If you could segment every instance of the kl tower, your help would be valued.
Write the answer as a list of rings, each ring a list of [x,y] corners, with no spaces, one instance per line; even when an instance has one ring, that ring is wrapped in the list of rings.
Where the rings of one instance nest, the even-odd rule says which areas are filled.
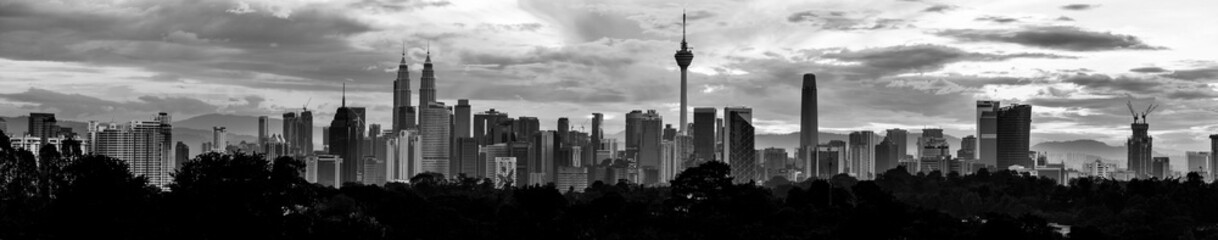
[[[685,33],[686,17],[683,12],[682,19],[682,35],[681,48],[673,55],[680,69],[681,73],[680,100],[680,133],[684,135],[688,133],[687,126],[688,128],[687,115],[688,108],[687,101],[687,68],[691,63],[694,56],[688,47],[687,43],[685,40]]]

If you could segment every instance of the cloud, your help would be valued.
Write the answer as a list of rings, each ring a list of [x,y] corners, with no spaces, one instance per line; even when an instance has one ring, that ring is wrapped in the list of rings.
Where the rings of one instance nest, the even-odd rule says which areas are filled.
[[[1065,16],[1061,16],[1055,19],[1057,21],[1075,21],[1075,19]]]
[[[831,11],[809,10],[793,13],[787,17],[787,21],[792,23],[813,26],[823,29],[830,30],[850,31],[853,30],[872,30],[909,28],[914,26],[908,21],[903,19],[878,17],[878,13],[874,12],[852,11]]]
[[[1072,51],[1097,51],[1120,50],[1161,50],[1167,48],[1148,45],[1135,36],[1102,32],[1087,31],[1076,27],[1058,26],[1036,26],[1017,29],[997,30],[965,29],[952,29],[939,31],[934,33],[936,35],[955,39],[959,41],[972,42],[1000,42],[1017,44],[1032,47]]]
[[[1135,68],[1128,70],[1132,72],[1145,73],[1158,73],[1167,72],[1168,70],[1158,67],[1143,67],[1139,68]]]
[[[23,102],[28,103],[27,108],[42,111],[48,111],[57,113],[69,118],[82,118],[118,112],[129,113],[146,113],[165,112],[190,115],[216,112],[218,107],[193,98],[178,97],[138,96],[137,101],[117,102],[79,94],[68,94],[37,88],[30,88],[26,92],[9,94],[0,94],[0,98],[15,102]]]
[[[955,10],[958,6],[942,4],[938,4],[929,7],[923,10],[923,12],[933,12],[944,13],[951,10]]]
[[[1015,18],[1004,17],[998,16],[982,16],[984,17],[980,17],[973,19],[976,21],[982,21],[998,23],[1003,24],[1007,23],[1018,22],[1019,20]]]
[[[1120,76],[1115,78],[1107,75],[1099,74],[1078,74],[1065,77],[1060,81],[1073,84],[1089,90],[1091,94],[1100,95],[1129,95],[1143,97],[1161,97],[1169,99],[1194,100],[1218,98],[1218,92],[1202,83],[1179,81],[1171,81],[1152,77],[1142,78]]]
[[[1089,4],[1068,4],[1070,5],[1065,5],[1060,7],[1061,9],[1068,10],[1072,10],[1077,11],[1095,9],[1093,8],[1099,7],[1099,5]]]
[[[350,3],[349,6],[353,8],[366,9],[383,12],[396,12],[421,9],[431,7],[442,7],[452,5],[451,2],[443,0],[432,1],[426,0],[360,0],[356,2]]]
[[[947,64],[965,61],[1001,61],[1016,58],[1073,58],[1068,56],[1038,53],[996,54],[977,53],[969,52],[956,48],[939,45],[921,44],[923,45],[911,45],[864,49],[857,51],[843,51],[839,53],[826,54],[822,57],[842,61],[859,63],[870,68],[874,72],[889,74],[913,71],[933,71],[941,69]]]
[[[1188,80],[1205,80],[1218,81],[1218,66],[1214,66],[1210,67],[1207,67],[1183,70],[1176,70],[1168,74],[1165,74],[1161,76],[1177,79]]]

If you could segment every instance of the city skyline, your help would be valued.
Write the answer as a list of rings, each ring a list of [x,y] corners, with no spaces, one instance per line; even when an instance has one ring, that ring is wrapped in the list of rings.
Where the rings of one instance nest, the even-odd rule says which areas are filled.
[[[797,3],[770,17],[779,22],[762,28],[748,23],[717,24],[750,11],[726,11],[731,5],[715,2],[685,4],[620,2],[613,10],[557,3],[524,1],[500,15],[472,16],[481,9],[503,6],[455,1],[425,5],[362,5],[339,2],[295,6],[250,2],[208,1],[199,9],[171,8],[199,15],[215,14],[238,21],[259,22],[287,19],[317,23],[300,25],[297,32],[249,33],[185,26],[181,30],[152,25],[147,31],[165,31],[146,39],[64,38],[61,43],[72,48],[22,51],[0,50],[6,74],[0,81],[16,87],[0,90],[0,116],[17,116],[36,111],[56,113],[60,119],[105,121],[126,115],[151,115],[165,109],[182,120],[208,113],[274,117],[303,105],[315,111],[317,127],[330,121],[338,104],[340,82],[350,85],[353,104],[368,108],[368,122],[392,126],[391,84],[402,61],[417,75],[429,46],[437,59],[437,100],[452,104],[457,98],[470,99],[474,113],[494,109],[551,122],[566,116],[576,123],[589,112],[609,113],[604,127],[611,135],[625,129],[620,114],[632,109],[657,109],[665,119],[678,119],[677,70],[668,56],[678,43],[682,8],[689,14],[688,42],[699,52],[698,63],[690,66],[690,108],[742,105],[754,108],[757,133],[790,133],[798,130],[798,76],[806,71],[821,74],[821,87],[840,91],[820,93],[821,131],[840,133],[862,130],[940,128],[959,138],[974,132],[972,101],[987,99],[1036,106],[1031,142],[1095,139],[1119,147],[1130,131],[1122,104],[1131,97],[1140,105],[1153,101],[1165,105],[1164,117],[1151,119],[1157,148],[1179,152],[1204,149],[1207,134],[1218,127],[1207,119],[1216,115],[1206,103],[1213,100],[1217,65],[1205,55],[1207,37],[1189,37],[1190,32],[1165,34],[1170,27],[1156,21],[1131,22],[1103,16],[1131,11],[1131,3],[1113,2],[1070,9],[1060,2],[1022,2],[1018,4],[973,6],[956,2],[924,3],[894,1],[868,5],[836,2]],[[162,54],[180,50],[190,54],[210,53],[220,60],[243,60],[232,64],[299,64],[298,68],[333,69],[332,73],[285,68],[238,68],[219,66],[213,61],[182,59]],[[307,43],[268,39],[266,35],[332,31],[331,21],[353,25],[354,30],[327,37],[311,36],[306,39],[335,52],[310,51]],[[12,8],[54,18],[79,8],[36,2],[14,2]],[[244,59],[249,53],[286,54],[292,50],[301,57],[332,57],[343,61],[326,64],[275,57]],[[1001,38],[999,33],[1051,34],[1062,37],[1065,45]],[[409,18],[429,27],[407,28],[375,21],[397,13],[418,14]],[[6,36],[39,35],[34,23],[10,22]],[[626,30],[583,29],[571,25],[598,18]],[[485,33],[493,43],[505,43],[510,47],[487,47],[472,40],[471,33]],[[107,56],[126,54],[165,61],[149,66],[147,60],[116,60]],[[92,7],[150,7],[148,3],[100,3]],[[745,27],[755,27],[756,37],[725,38]],[[521,86],[543,83],[560,88],[550,94]],[[870,95],[892,96],[910,100],[899,104]],[[84,14],[88,17],[136,21],[104,14]],[[581,78],[567,74],[575,68],[592,71]],[[134,53],[130,47],[147,45],[163,47]],[[50,74],[64,75],[55,82],[37,81]],[[1150,9],[1146,16],[1159,16],[1172,9]],[[555,75],[537,75],[536,68],[551,68]],[[885,36],[914,36],[896,43]],[[235,76],[249,76],[256,81],[234,82]],[[90,30],[67,28],[82,38]],[[452,20],[436,16],[461,12]],[[218,77],[216,71],[238,75]],[[159,5],[191,4],[171,1]],[[334,9],[331,16],[317,12]],[[786,40],[764,40],[764,35]]]

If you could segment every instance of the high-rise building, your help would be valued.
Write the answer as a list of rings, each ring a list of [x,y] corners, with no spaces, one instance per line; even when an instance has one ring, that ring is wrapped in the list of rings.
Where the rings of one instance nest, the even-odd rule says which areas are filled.
[[[420,167],[420,172],[433,172],[447,175],[451,174],[449,168],[450,146],[451,142],[450,137],[450,121],[451,114],[449,109],[442,103],[432,101],[425,108],[421,108],[420,130],[422,149],[422,164]]]
[[[558,190],[564,192],[570,191],[579,192],[583,192],[588,186],[588,179],[589,177],[588,168],[580,167],[561,166],[556,169],[555,185]]]
[[[422,165],[420,137],[416,129],[407,129],[399,131],[395,134],[387,136],[386,145],[386,180],[392,182],[405,182],[415,175],[419,173],[419,166]]]
[[[454,139],[463,138],[468,138],[472,137],[471,130],[471,107],[468,99],[459,99],[457,104],[454,109],[454,117],[457,118],[453,120],[455,129],[453,132],[455,134]]]
[[[1000,107],[1000,101],[983,101],[977,101],[976,107],[977,115],[977,124],[976,131],[977,143],[976,158],[982,164],[987,165],[996,166],[998,157],[997,153],[998,143],[998,119],[997,113]]]
[[[342,105],[338,108],[329,128],[329,138],[330,146],[329,153],[341,159],[341,169],[338,178],[339,185],[346,182],[356,182],[360,181],[359,174],[363,167],[363,158],[360,153],[363,136],[360,130],[362,120],[357,112],[345,105],[345,84]],[[293,150],[301,150],[297,148]]]
[[[922,136],[918,138],[918,144],[917,142],[919,156],[917,161],[913,163],[914,170],[928,173],[937,170],[945,174],[950,172],[951,157],[950,146],[945,137],[942,129],[922,129]]]
[[[172,166],[176,169],[180,169],[185,162],[189,161],[192,157],[190,154],[190,150],[188,146],[184,143],[179,140],[174,147],[175,155],[174,153],[175,161],[174,161],[176,166]],[[172,173],[172,170],[168,171]]]
[[[875,146],[875,175],[882,174],[891,169],[896,168],[899,164],[900,158],[899,149],[893,140],[895,136],[886,136],[880,143]]]
[[[259,116],[258,119],[258,144],[260,149],[262,153],[268,153],[267,147],[267,143],[270,137],[269,130],[269,118],[266,116]]]
[[[535,134],[540,131],[540,124],[539,120],[535,117],[522,116],[517,118],[513,126],[515,134],[517,138],[522,140],[527,139]]]
[[[494,184],[498,188],[503,188],[515,185],[521,185],[517,180],[517,158],[513,157],[497,157],[493,159],[494,166],[491,170],[491,178]]]
[[[654,110],[649,110],[645,113],[640,115],[635,124],[639,124],[634,128],[638,131],[635,134],[637,151],[636,158],[639,168],[643,170],[645,174],[643,184],[658,184],[662,179],[660,172],[662,156],[661,142],[663,139],[663,123],[661,115]]]
[[[1210,152],[1203,152],[1189,151],[1186,152],[1187,162],[1187,169],[1184,173],[1195,172],[1199,174],[1208,180],[1213,180],[1208,175],[1213,167],[1209,163],[1210,156]]]
[[[30,113],[28,120],[28,135],[41,139],[42,142],[47,142],[47,138],[55,138],[58,134],[60,132],[57,120],[53,113]],[[16,136],[19,134],[12,134]]]
[[[1011,166],[1016,165],[1027,167],[1034,166],[1032,160],[1028,154],[1030,147],[1029,142],[1031,123],[1032,105],[1010,105],[1012,106],[1002,107],[996,112],[997,118],[997,151],[996,166],[998,170],[1006,169]]]
[[[535,158],[536,151],[531,143],[527,141],[518,141],[507,143],[510,156],[516,158],[516,178],[514,182],[515,186],[521,186],[532,185],[530,182],[529,160]]]
[[[694,163],[699,165],[702,163],[715,160],[716,125],[715,125],[717,110],[714,108],[704,107],[694,109],[693,137],[694,151]]]
[[[570,138],[569,133],[570,132],[569,119],[565,117],[562,117],[557,120],[557,129],[558,135],[563,146],[567,146]]]
[[[905,159],[909,153],[908,154],[907,149],[908,131],[903,129],[894,129],[896,128],[886,130],[886,139],[892,142],[893,145],[897,148],[895,153],[899,161],[900,160]]]
[[[496,159],[500,157],[511,157],[511,152],[507,144],[501,143],[499,144],[481,146],[478,150],[478,159],[480,166],[477,167],[475,176],[482,178],[495,178],[496,164]],[[515,166],[511,166],[511,171],[515,172]],[[505,180],[515,181],[514,177],[513,179],[507,179]]]
[[[962,138],[960,148],[957,152],[957,158],[964,160],[976,160],[976,143],[977,139],[974,135],[970,135]]]
[[[753,180],[758,180],[756,157],[754,143],[754,127],[752,123],[752,109],[747,107],[725,107],[724,111],[723,150],[722,155],[731,168],[731,175],[737,183],[747,183]]]
[[[150,183],[164,189],[172,179],[169,174],[173,171],[176,165],[171,153],[172,136],[168,134],[172,131],[169,116],[165,113],[161,113],[152,121],[131,121],[130,123],[121,125],[113,123],[101,125],[96,122],[90,122],[89,131],[91,148],[94,154],[109,156],[126,162],[133,175],[146,177]]]
[[[457,163],[455,167],[453,176],[460,174],[464,174],[469,177],[474,177],[478,176],[478,170],[479,166],[485,167],[485,164],[479,164],[479,148],[475,140],[471,137],[457,137],[455,143],[454,157],[452,157],[453,161]]]
[[[846,143],[838,140],[833,140],[826,144],[820,144],[817,148],[817,161],[813,163],[814,169],[811,173],[807,174],[811,177],[814,177],[822,179],[828,179],[837,174],[845,172],[844,170],[847,153]]]
[[[802,164],[804,172],[811,173],[815,171],[816,167],[812,162],[818,159],[815,155],[820,151],[816,150],[819,143],[817,87],[816,84],[816,76],[811,73],[805,73],[803,77],[800,106],[801,110],[800,131],[800,144],[796,150],[798,159]]]
[[[1150,168],[1149,176],[1158,178],[1165,179],[1172,176],[1170,165],[1170,159],[1167,157],[1153,157],[1152,162]]]
[[[435,82],[436,80],[432,62],[431,63],[430,52],[428,49],[423,68],[420,83],[419,108],[420,112],[429,107],[429,104],[436,101],[435,88],[436,87]],[[419,123],[423,123],[421,119]]]
[[[1127,141],[1126,145],[1128,153],[1127,161],[1129,170],[1134,172],[1137,177],[1144,178],[1152,176],[1153,137],[1148,135],[1148,131],[1149,127],[1148,123],[1142,122],[1138,122],[1135,118],[1135,122],[1131,124],[1133,134]]]
[[[1209,166],[1211,166],[1211,170],[1210,174],[1211,174],[1210,180],[1218,179],[1218,163],[1218,134],[1213,134],[1209,136],[1211,143],[1211,148],[1210,155]]]
[[[664,140],[671,141],[675,138],[674,137],[678,135],[678,130],[674,128],[673,128],[671,124],[666,124],[663,130],[662,139]]]
[[[592,149],[586,153],[587,157],[594,162],[599,163],[599,159],[597,157],[597,153],[602,150],[601,145],[603,137],[603,133],[601,128],[603,119],[603,113],[592,113],[592,129],[589,130],[590,136],[590,145]]]
[[[775,176],[783,176],[787,169],[788,165],[788,154],[785,149],[772,147],[763,149],[761,153],[764,167],[764,175],[761,179],[764,181],[768,181]],[[787,180],[793,180],[792,178]]]
[[[386,161],[370,156],[365,156],[363,160],[364,163],[361,178],[362,183],[368,184],[385,185],[387,178],[387,168]]]
[[[313,153],[313,132],[312,113],[305,108],[299,114],[292,112],[283,113],[283,136],[288,147],[288,155],[303,156]],[[323,136],[327,142],[329,137]],[[348,160],[348,162],[356,162],[353,160]]]
[[[312,155],[305,157],[306,165],[306,172],[305,177],[307,181],[331,187],[340,187],[343,182],[350,182],[342,180],[345,179],[343,168],[346,165],[341,157],[334,155],[324,155]]]
[[[402,56],[396,78],[393,83],[393,91],[394,95],[393,104],[393,122],[392,127],[395,132],[415,127],[415,116],[416,112],[410,100],[411,95],[409,73],[409,69],[408,65],[405,61],[405,49],[403,49]]]
[[[556,136],[556,132],[551,129],[546,131],[540,131],[532,135],[531,142],[534,153],[530,159],[527,167],[531,177],[530,176],[529,184],[543,184],[552,183],[556,177],[556,167],[555,160],[558,153],[558,140]]]
[[[861,180],[866,180],[873,179],[876,171],[875,154],[875,134],[871,131],[857,131],[849,134],[849,172]]]
[[[506,113],[498,112],[494,109],[491,109],[485,112],[478,113],[473,116],[473,136],[479,145],[479,146],[494,145],[492,144],[503,143],[498,141],[500,133],[498,132],[499,126],[503,120],[508,119],[508,115]]]
[[[680,69],[681,75],[680,98],[680,105],[679,126],[681,134],[687,134],[687,113],[688,109],[687,100],[687,71],[688,67],[691,63],[694,56],[685,39],[685,14],[683,14],[682,29],[682,34],[681,49],[674,54],[674,57]]]
[[[228,144],[226,127],[215,126],[213,129],[213,140],[212,138],[213,145],[212,152],[217,152],[224,153]]]
[[[7,126],[7,122],[4,118],[0,117],[0,134],[11,134],[8,130]]]

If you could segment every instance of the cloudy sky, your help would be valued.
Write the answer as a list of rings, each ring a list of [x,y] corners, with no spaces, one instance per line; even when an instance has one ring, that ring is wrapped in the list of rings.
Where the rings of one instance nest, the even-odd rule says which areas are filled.
[[[348,104],[369,107],[370,122],[389,123],[392,82],[404,43],[415,89],[427,44],[437,67],[439,100],[453,103],[459,98],[470,98],[475,112],[493,108],[517,116],[537,116],[551,129],[557,117],[570,117],[577,127],[588,112],[605,112],[608,132],[621,131],[625,113],[633,109],[658,109],[669,123],[677,121],[679,76],[672,55],[679,45],[682,8],[689,13],[688,39],[696,54],[689,83],[691,107],[752,106],[759,133],[786,133],[798,130],[800,75],[810,72],[819,75],[821,130],[835,132],[905,128],[939,127],[958,137],[974,131],[974,100],[989,99],[1034,105],[1033,141],[1095,139],[1119,146],[1128,135],[1130,118],[1125,102],[1131,98],[1140,109],[1153,102],[1164,106],[1149,118],[1157,147],[1178,150],[1205,150],[1206,135],[1218,132],[1218,34],[1214,0],[1144,1],[950,1],[928,0],[827,1],[571,1],[353,0],[331,1],[289,0],[132,0],[98,1],[0,0],[0,116],[17,116],[36,111],[57,113],[60,118],[79,120],[143,119],[158,111],[172,112],[178,120],[209,113],[277,116],[287,109],[315,108],[318,125],[327,124],[339,103],[341,83],[348,83]]]

